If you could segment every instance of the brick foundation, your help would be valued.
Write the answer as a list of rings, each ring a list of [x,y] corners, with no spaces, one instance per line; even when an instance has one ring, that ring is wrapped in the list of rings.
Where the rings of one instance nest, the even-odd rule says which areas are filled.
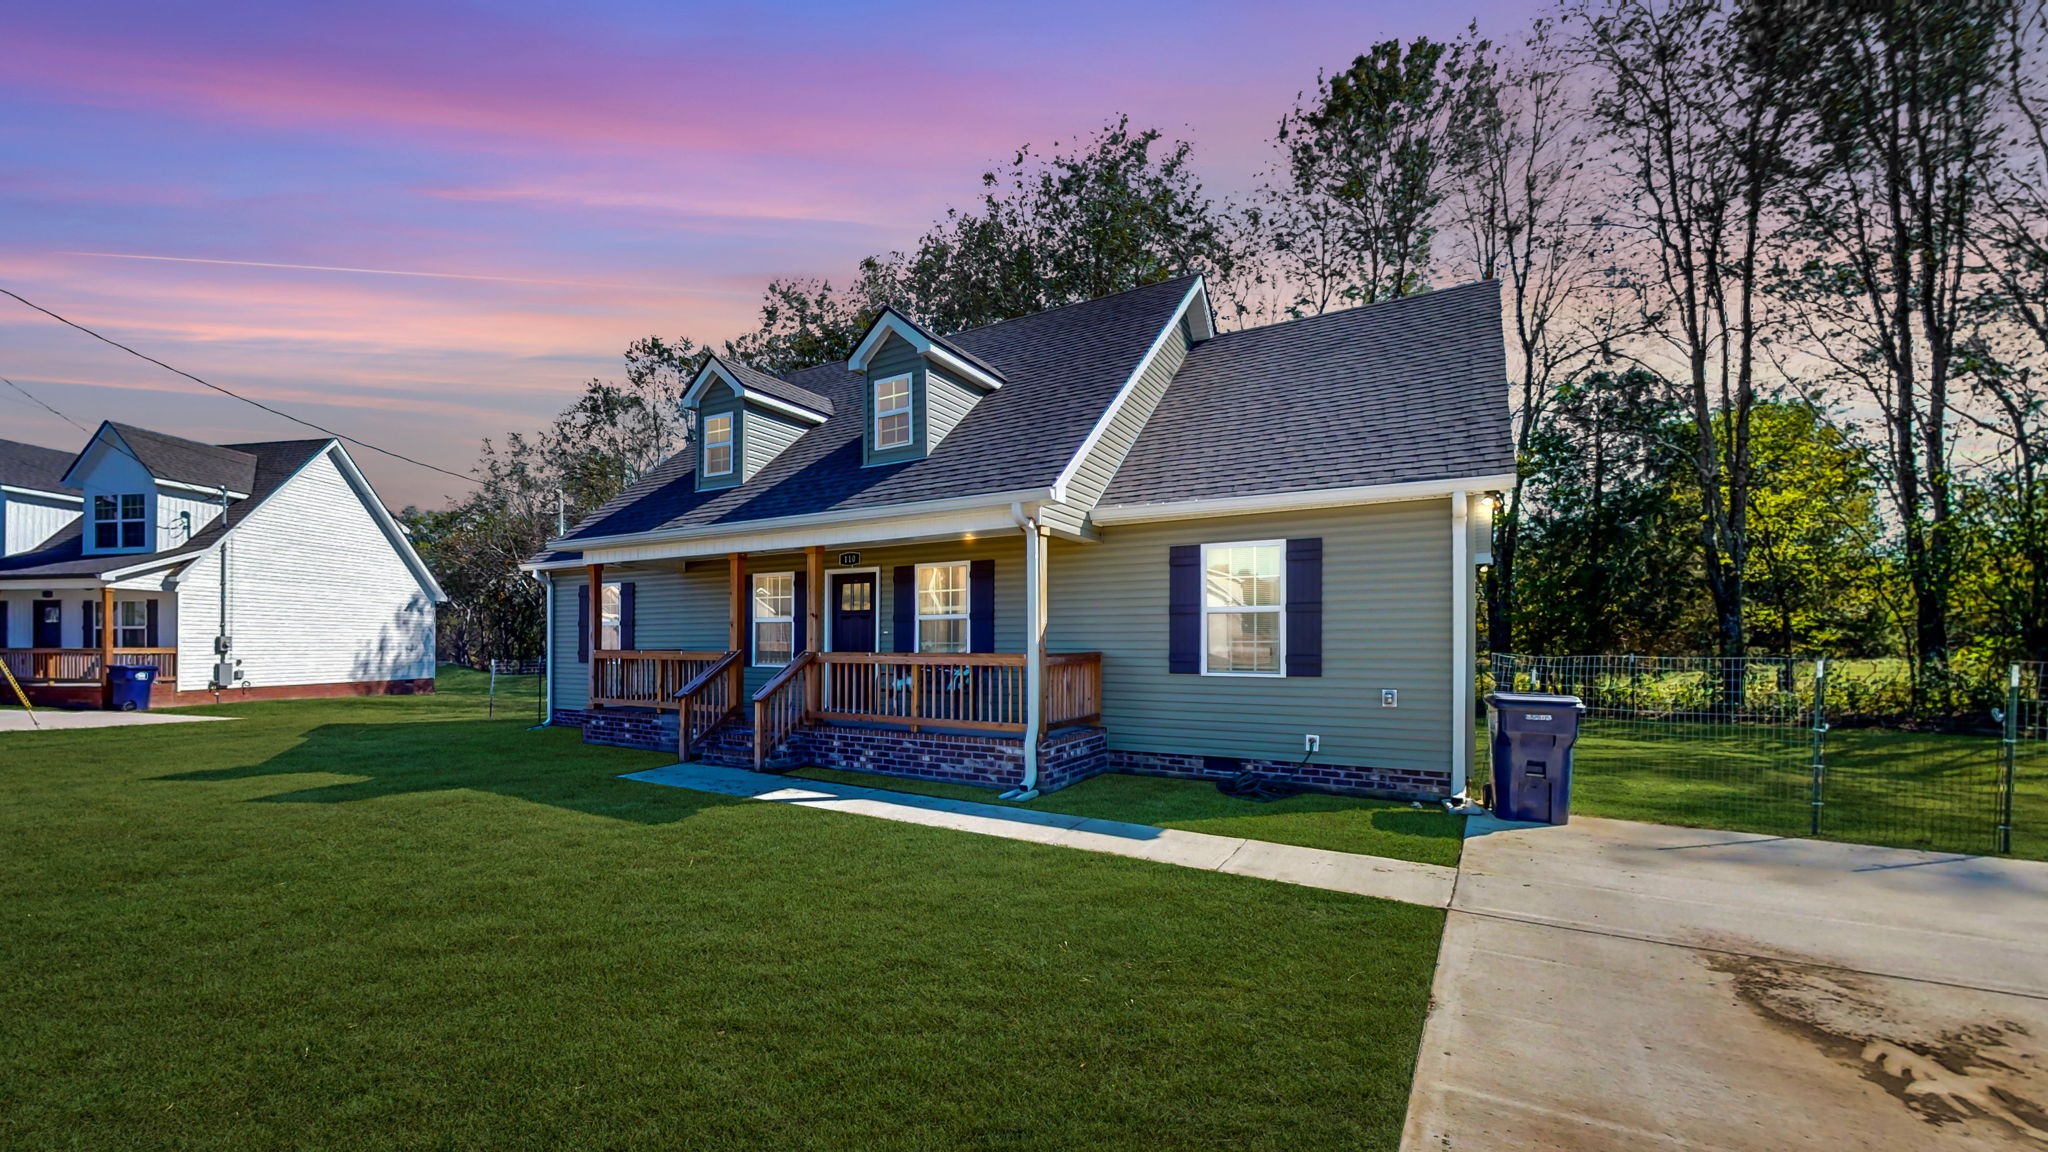
[[[1248,769],[1273,779],[1322,792],[1371,798],[1434,801],[1450,796],[1450,773],[1310,762],[1306,767],[1298,762],[1211,757],[1196,755],[1112,750],[1107,755],[1107,770],[1132,774],[1215,781],[1228,779]]]
[[[580,725],[585,743],[673,753],[678,744],[677,713],[635,709],[603,708],[582,713]]]

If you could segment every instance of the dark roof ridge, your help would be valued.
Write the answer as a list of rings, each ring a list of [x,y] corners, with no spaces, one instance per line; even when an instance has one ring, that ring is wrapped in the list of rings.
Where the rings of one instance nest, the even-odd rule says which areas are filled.
[[[1267,332],[1295,325],[1303,325],[1318,321],[1354,316],[1367,311],[1386,311],[1392,305],[1410,304],[1491,285],[1497,287],[1501,282],[1498,276],[1476,280],[1467,281],[1441,288],[1435,288],[1398,297],[1364,303],[1345,308],[1328,310],[1311,315],[1288,318],[1257,326],[1218,332],[1213,339],[1218,340]]]
[[[1072,308],[1111,300],[1124,296],[1157,288],[1167,284],[1189,281],[1205,275],[1199,272],[1185,272],[1169,278],[1103,295],[1053,306],[1034,312],[948,333],[943,337],[948,339],[967,334],[984,332],[1024,320],[1034,319]]]

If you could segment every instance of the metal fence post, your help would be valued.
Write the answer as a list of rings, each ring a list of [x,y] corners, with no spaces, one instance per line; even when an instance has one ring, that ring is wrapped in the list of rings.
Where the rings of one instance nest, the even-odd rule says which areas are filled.
[[[1816,662],[1814,696],[1812,715],[1812,746],[1810,820],[1810,835],[1819,836],[1822,807],[1824,800],[1824,750],[1827,727],[1825,720],[1825,697],[1827,660],[1824,656]]]
[[[1998,836],[1998,853],[2010,854],[2014,806],[2016,755],[2019,725],[2020,684],[2022,671],[2020,663],[2013,663],[2009,670],[2008,695],[2003,724],[2002,769],[1999,805]]]

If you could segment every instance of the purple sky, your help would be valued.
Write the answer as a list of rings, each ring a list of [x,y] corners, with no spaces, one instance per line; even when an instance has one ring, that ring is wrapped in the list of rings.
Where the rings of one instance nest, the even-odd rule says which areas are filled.
[[[1448,7],[1385,0],[1280,8],[1255,4],[1032,4],[1001,12],[979,5],[908,3],[875,6],[610,3],[464,6],[431,1],[412,4],[70,3],[10,9],[0,100],[0,284],[189,371],[396,450],[466,473],[481,437],[541,425],[592,375],[613,375],[624,344],[649,332],[718,341],[750,327],[762,283],[776,274],[844,277],[861,255],[907,245],[946,205],[970,199],[982,169],[1021,143],[1071,139],[1119,112],[1192,140],[1212,191],[1240,192],[1269,160],[1271,126],[1320,67],[1339,67],[1378,38],[1455,35],[1474,16],[1497,39],[1515,35],[1534,4],[1505,0]],[[124,356],[0,297],[0,372],[87,426],[112,417],[214,442],[295,436],[294,426]],[[355,454],[392,504],[443,504],[459,482],[360,450]],[[84,435],[0,385],[0,436],[70,448]]]

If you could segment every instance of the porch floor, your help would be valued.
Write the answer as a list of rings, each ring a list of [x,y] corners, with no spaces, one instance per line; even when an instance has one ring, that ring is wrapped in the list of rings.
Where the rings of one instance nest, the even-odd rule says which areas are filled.
[[[692,762],[625,775],[625,779],[986,835],[1155,861],[1439,908],[1448,907],[1457,870],[1443,866],[994,805],[847,784],[802,780]]]

